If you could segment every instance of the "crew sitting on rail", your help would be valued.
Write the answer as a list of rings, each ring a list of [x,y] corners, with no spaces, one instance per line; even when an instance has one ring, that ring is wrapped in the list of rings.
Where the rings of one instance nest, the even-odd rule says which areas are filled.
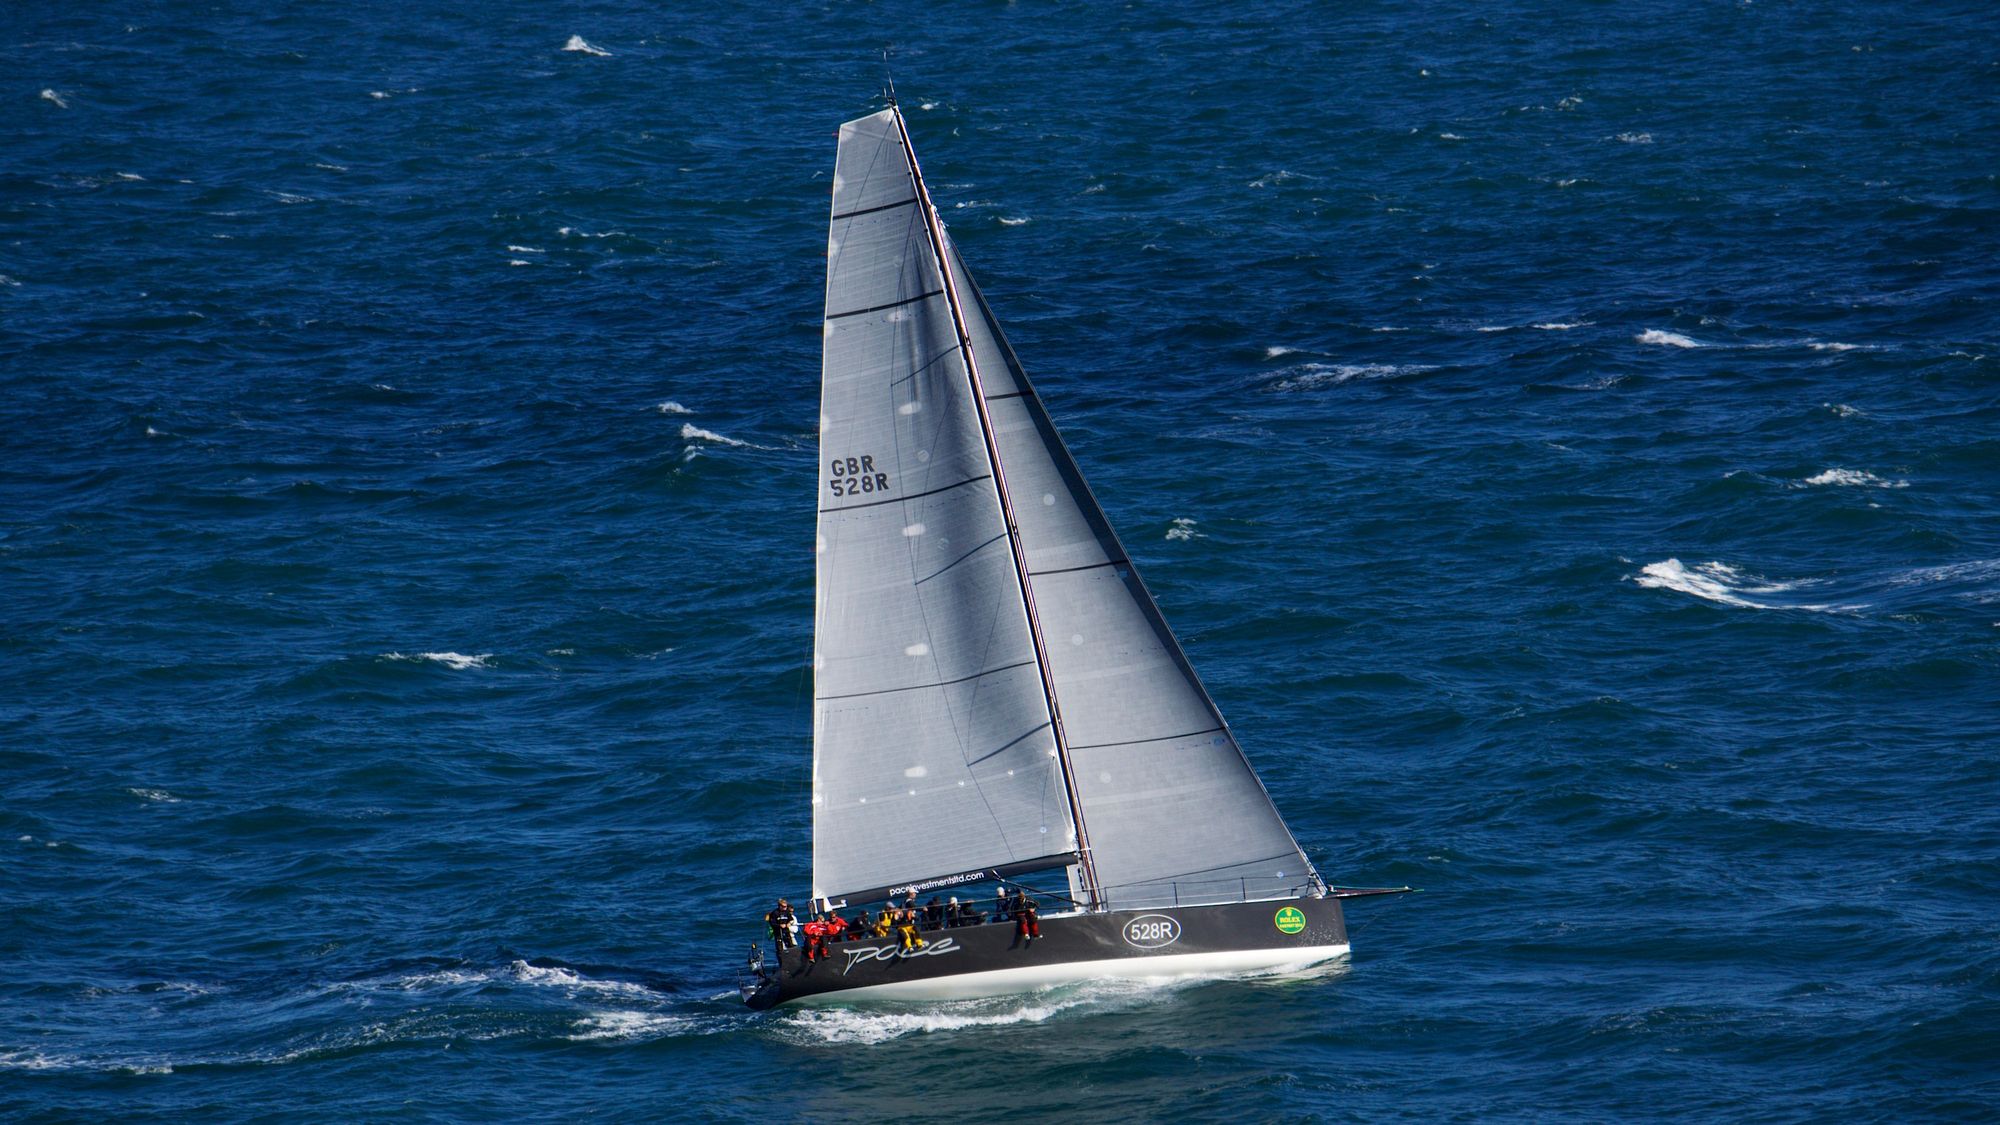
[[[901,944],[901,952],[907,954],[926,947],[928,943],[918,935],[918,924],[915,911],[906,907],[898,914],[895,928]]]
[[[893,911],[891,907],[885,906],[869,930],[870,935],[877,938],[884,938],[890,936],[894,922]]]
[[[1020,896],[1015,910],[1016,924],[1015,936],[1017,940],[1024,940],[1026,944],[1031,944],[1034,939],[1040,937],[1038,911],[1037,905],[1034,900],[1025,896]]]
[[[827,925],[822,916],[816,912],[811,919],[802,926],[805,941],[803,952],[805,961],[810,964],[826,956],[825,944],[828,930]]]

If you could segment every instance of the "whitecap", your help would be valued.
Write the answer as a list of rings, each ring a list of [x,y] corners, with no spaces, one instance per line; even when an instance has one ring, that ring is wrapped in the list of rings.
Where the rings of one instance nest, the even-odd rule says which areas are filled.
[[[523,259],[509,259],[508,266],[528,266],[532,264],[530,261]]]
[[[1183,517],[1173,518],[1170,527],[1165,534],[1165,539],[1169,540],[1186,541],[1207,536],[1196,529],[1197,521],[1191,518]]]
[[[70,104],[52,88],[44,88],[40,93],[40,99],[51,102],[59,108],[68,109]]]
[[[387,99],[391,97],[390,92],[379,90],[370,92],[370,97],[376,99]]]
[[[598,238],[605,238],[627,235],[621,229],[595,233],[568,226],[558,228],[558,235],[565,237]]]
[[[1807,345],[1811,350],[1837,353],[1858,350],[1874,350],[1865,346],[1839,342],[1830,342],[1808,341]]]
[[[1017,226],[1024,225],[1032,221],[1025,217],[1000,217],[999,222],[1004,226]]]
[[[1865,471],[1836,468],[1829,468],[1801,481],[1804,486],[1859,486],[1890,489],[1908,488],[1908,481],[1887,479]]]
[[[575,52],[600,57],[610,57],[612,53],[588,42],[579,35],[572,34],[567,41],[562,49],[566,52]]]
[[[1652,144],[1655,140],[1650,133],[1642,132],[1625,132],[1616,135],[1614,139],[1622,143],[1645,145]]]
[[[1358,380],[1391,379],[1404,375],[1432,370],[1430,365],[1354,364],[1332,364],[1308,363],[1288,370],[1286,377],[1272,384],[1273,389],[1283,391],[1307,390],[1325,386],[1339,385]]]
[[[1439,133],[1439,139],[1450,141],[1461,141],[1465,139],[1462,135],[1447,132]]]
[[[1580,321],[1576,322],[1546,322],[1531,324],[1530,328],[1546,331],[1566,331],[1589,326],[1593,322]]]
[[[658,404],[656,409],[660,414],[677,415],[692,415],[693,411],[676,401],[668,400]]]
[[[432,662],[442,664],[454,670],[466,670],[476,668],[492,668],[491,653],[467,655],[455,652],[425,652],[409,655],[398,652],[384,653],[381,659],[408,662]]]
[[[1635,341],[1642,344],[1665,346],[1688,349],[1707,346],[1682,334],[1662,330],[1649,329],[1634,337]]]
[[[180,799],[164,789],[128,787],[126,793],[144,800],[165,803],[179,803]]]
[[[1475,331],[1481,333],[1497,333],[1511,330],[1514,326],[1504,325],[1480,325],[1473,327]]]
[[[1275,359],[1288,355],[1304,353],[1305,349],[1283,346],[1271,346],[1266,348],[1264,354],[1267,359]]]
[[[1775,581],[1748,574],[1730,565],[1712,560],[1687,569],[1676,557],[1644,566],[1639,575],[1630,578],[1640,587],[1672,590],[1721,604],[1744,608],[1822,612],[1851,612],[1862,607],[1824,603],[1789,603],[1757,599],[1786,593],[1818,583],[1811,580]]]
[[[543,248],[538,248],[529,246],[509,244],[506,248],[510,253],[516,253],[542,254],[546,252]]]
[[[137,182],[143,182],[146,177],[136,174],[124,172],[115,173],[117,179],[122,181]]]
[[[575,1032],[565,1037],[573,1041],[624,1040],[651,1038],[686,1030],[697,1022],[690,1017],[665,1013],[626,1011],[602,1011],[586,1015],[579,1023]]]
[[[1839,417],[1848,418],[1866,417],[1865,413],[1857,408],[1844,404],[1822,403],[1822,408],[1831,412]]]
[[[715,432],[695,426],[686,422],[679,433],[682,438],[689,441],[704,441],[716,444],[738,447],[750,447],[750,443],[725,436]]]

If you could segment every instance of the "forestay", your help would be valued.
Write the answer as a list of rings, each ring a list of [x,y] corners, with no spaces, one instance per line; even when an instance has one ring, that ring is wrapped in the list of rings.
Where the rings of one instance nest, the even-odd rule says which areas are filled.
[[[814,897],[864,896],[928,878],[983,869],[1061,865],[1073,858],[1075,843],[1048,707],[984,440],[894,110],[846,123],[840,131],[828,249],[818,507],[814,673]]]
[[[1084,481],[954,247],[946,247],[1015,509],[1081,807],[1102,896],[1112,908],[1208,903],[1297,893],[1318,883],[1311,868],[1197,677]]]

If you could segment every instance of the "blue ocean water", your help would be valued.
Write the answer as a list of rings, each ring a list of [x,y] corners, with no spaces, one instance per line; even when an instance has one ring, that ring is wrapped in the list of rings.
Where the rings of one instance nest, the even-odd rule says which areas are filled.
[[[411,1],[397,4],[52,6],[10,13],[0,107],[0,1117],[18,1121],[926,1118],[1016,1111],[1038,1118],[1990,1120],[2000,1097],[2000,25],[1990,5],[1726,4],[934,6],[902,4],[767,11]],[[1297,980],[1069,988],[1026,998],[888,1010],[747,1014],[731,987],[764,897],[806,887],[814,428],[827,190],[837,123],[875,109],[885,46],[944,218],[1193,659],[1315,863],[1339,883],[1420,885],[1422,895],[1353,904],[1351,963]]]

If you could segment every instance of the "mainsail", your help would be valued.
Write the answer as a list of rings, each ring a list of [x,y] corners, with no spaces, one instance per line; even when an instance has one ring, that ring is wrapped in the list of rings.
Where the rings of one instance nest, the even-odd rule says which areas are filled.
[[[843,125],[834,181],[825,308],[814,667],[814,893],[817,898],[874,897],[891,887],[983,869],[1050,867],[1074,862],[1076,847],[1048,706],[987,449],[915,181],[893,110]]]
[[[894,108],[843,126],[835,182],[826,321],[815,697],[815,894],[836,894],[960,870],[1068,862],[1083,825],[1094,872],[1079,889],[1100,904],[1126,908],[1274,897],[1318,886],[1312,870],[1189,664],[1058,435],[954,246],[936,229]],[[1012,551],[994,469],[1004,474],[1021,552]],[[1064,797],[1064,765],[1076,789],[1075,807]],[[985,420],[970,396],[976,383],[985,393]],[[967,340],[957,341],[953,300]],[[938,273],[940,244],[951,277]]]

